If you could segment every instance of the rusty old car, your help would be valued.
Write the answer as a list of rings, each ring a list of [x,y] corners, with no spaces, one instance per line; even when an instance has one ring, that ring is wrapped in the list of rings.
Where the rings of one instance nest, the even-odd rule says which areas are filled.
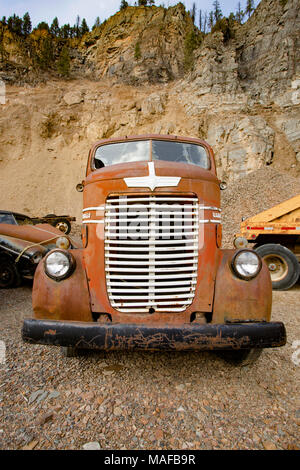
[[[236,362],[255,360],[264,348],[283,346],[287,340],[283,322],[271,322],[272,288],[268,269],[255,251],[247,249],[221,249],[222,233],[220,198],[220,181],[217,177],[213,149],[205,142],[198,139],[173,136],[145,135],[99,141],[90,149],[85,180],[76,187],[83,195],[82,248],[71,250],[53,249],[39,264],[34,278],[33,295],[34,318],[25,319],[23,326],[23,339],[27,342],[62,346],[68,355],[84,349],[201,350],[220,350]]]
[[[22,226],[23,225],[49,224],[58,229],[65,234],[69,234],[71,231],[71,222],[76,221],[76,218],[68,215],[61,215],[49,214],[45,216],[41,217],[34,217],[16,212],[4,210],[0,210],[0,224],[4,223],[9,224]]]
[[[33,279],[36,267],[46,253],[57,247],[66,249],[78,246],[70,238],[52,226],[47,224],[43,224],[32,226],[26,224],[22,225],[11,224],[8,219],[4,219],[9,223],[0,222],[0,288],[5,288],[18,287],[24,279]]]

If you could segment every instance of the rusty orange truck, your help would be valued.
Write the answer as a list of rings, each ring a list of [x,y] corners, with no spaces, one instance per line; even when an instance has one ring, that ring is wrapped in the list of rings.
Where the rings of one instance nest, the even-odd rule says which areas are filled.
[[[62,346],[69,355],[81,349],[208,350],[220,350],[237,363],[254,360],[264,348],[283,346],[287,340],[283,322],[271,322],[272,291],[269,270],[255,251],[247,249],[221,249],[222,232],[220,200],[220,182],[217,178],[213,150],[206,142],[196,139],[172,136],[146,135],[99,141],[90,149],[85,179],[77,188],[83,195],[82,249],[53,249],[40,263],[35,274],[33,290],[33,302],[34,318],[24,319],[23,338],[27,342]]]
[[[286,290],[292,287],[299,280],[300,271],[300,194],[252,217],[245,219],[241,224],[240,233],[236,235],[236,240],[242,237],[252,244],[254,244],[254,248],[265,261],[269,269],[274,290]]]

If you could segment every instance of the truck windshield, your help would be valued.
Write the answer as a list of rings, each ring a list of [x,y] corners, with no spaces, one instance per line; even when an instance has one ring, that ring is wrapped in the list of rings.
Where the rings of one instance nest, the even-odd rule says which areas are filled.
[[[158,140],[153,140],[151,146],[151,140],[147,141],[133,141],[109,144],[98,147],[95,154],[94,165],[96,169],[116,164],[143,161],[153,161],[157,160],[193,164],[205,169],[210,169],[210,159],[205,148],[200,145],[190,143]]]

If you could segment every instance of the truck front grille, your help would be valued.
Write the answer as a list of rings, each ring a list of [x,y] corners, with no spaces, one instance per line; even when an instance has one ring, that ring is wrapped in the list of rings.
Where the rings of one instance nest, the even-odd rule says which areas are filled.
[[[179,195],[121,195],[108,197],[105,210],[105,266],[108,297],[113,308],[121,312],[128,313],[178,312],[183,311],[193,302],[197,280],[198,252],[198,200],[195,195]]]

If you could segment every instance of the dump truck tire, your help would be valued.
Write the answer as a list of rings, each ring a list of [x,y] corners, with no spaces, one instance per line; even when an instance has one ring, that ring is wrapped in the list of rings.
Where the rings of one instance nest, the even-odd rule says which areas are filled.
[[[255,348],[251,348],[253,349],[245,349],[230,351],[220,351],[220,356],[227,362],[233,365],[240,366],[245,366],[250,365],[256,362],[256,361],[260,356],[263,350],[264,349]]]
[[[294,254],[287,248],[279,244],[265,244],[255,248],[255,250],[263,259],[266,263],[269,269],[271,277],[273,290],[287,290],[294,286],[299,278],[300,270],[300,266],[298,261]]]
[[[1,256],[0,259],[0,288],[7,288],[18,287],[21,283],[21,277],[19,273],[15,263],[14,260],[13,260],[6,256]]]

